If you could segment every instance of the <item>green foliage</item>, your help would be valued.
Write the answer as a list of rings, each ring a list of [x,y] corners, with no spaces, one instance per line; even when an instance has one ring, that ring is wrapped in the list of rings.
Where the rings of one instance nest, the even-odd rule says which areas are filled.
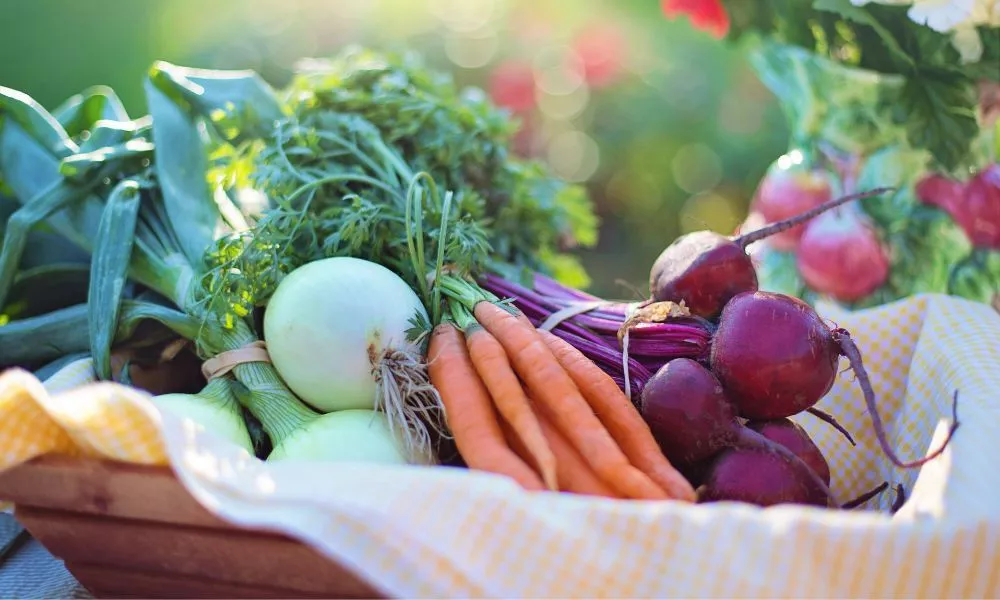
[[[549,176],[539,163],[519,159],[510,152],[509,145],[518,125],[506,112],[494,106],[478,88],[458,89],[448,74],[427,68],[415,53],[381,53],[359,48],[349,48],[330,61],[312,61],[301,64],[286,94],[296,121],[323,134],[326,119],[336,119],[336,115],[354,115],[375,127],[387,146],[395,150],[412,172],[427,172],[441,187],[469,197],[468,202],[483,204],[472,216],[489,218],[496,252],[502,259],[516,263],[531,263],[539,250],[554,246],[560,236],[587,247],[596,243],[596,225],[586,193]]]
[[[508,150],[514,123],[479,92],[456,90],[447,76],[425,68],[414,57],[351,49],[332,61],[315,61],[304,64],[284,94],[288,116],[277,121],[270,134],[243,144],[236,153],[218,153],[218,179],[235,191],[246,187],[262,191],[273,204],[250,229],[219,241],[209,260],[213,267],[203,280],[203,299],[213,313],[243,316],[266,302],[285,274],[304,263],[331,256],[352,256],[384,264],[404,277],[415,290],[424,289],[437,255],[452,271],[478,274],[495,262],[510,263],[562,275],[575,283],[586,282],[581,267],[560,250],[576,245],[589,246],[596,242],[597,223],[585,191],[551,178],[540,164],[517,159]]]
[[[749,33],[762,34],[774,41],[804,48],[817,55],[842,64],[902,78],[903,82],[896,97],[886,100],[899,106],[894,122],[903,127],[911,145],[929,149],[936,161],[946,170],[952,170],[967,163],[977,131],[975,85],[980,78],[1000,79],[1000,43],[995,31],[981,30],[985,53],[976,64],[968,65],[963,63],[949,36],[913,22],[907,15],[907,7],[871,3],[858,7],[849,0],[777,0],[773,2],[745,2],[741,0],[726,0],[727,8],[733,12],[733,38],[738,39]]]
[[[948,293],[951,270],[971,252],[971,244],[961,227],[942,211],[932,207],[918,205],[888,226],[885,231],[892,250],[890,278],[886,285],[895,299],[921,293]]]
[[[798,272],[796,264],[796,255],[791,252],[778,251],[769,249],[760,256],[755,257],[757,270],[760,281],[760,290],[785,294],[795,297],[801,297],[806,290],[806,286]]]
[[[1000,251],[982,248],[975,250],[952,271],[949,283],[949,293],[985,303],[996,302],[1000,294]]]

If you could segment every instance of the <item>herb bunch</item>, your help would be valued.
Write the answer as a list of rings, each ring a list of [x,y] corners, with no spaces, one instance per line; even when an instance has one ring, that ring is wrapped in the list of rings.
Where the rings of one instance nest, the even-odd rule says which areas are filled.
[[[447,77],[422,67],[413,57],[351,49],[335,60],[304,63],[281,99],[288,115],[277,121],[270,132],[218,150],[216,176],[231,191],[248,188],[262,192],[271,204],[248,229],[221,240],[209,257],[210,267],[201,290],[210,312],[230,322],[265,304],[285,274],[307,262],[331,256],[352,256],[383,264],[401,275],[416,291],[425,288],[434,260],[413,261],[419,245],[459,274],[480,274],[495,263],[548,272],[577,284],[585,276],[575,259],[561,252],[568,246],[594,244],[597,224],[585,192],[548,176],[541,165],[513,157],[507,148],[515,126],[506,114],[490,104],[479,91],[457,92]]]

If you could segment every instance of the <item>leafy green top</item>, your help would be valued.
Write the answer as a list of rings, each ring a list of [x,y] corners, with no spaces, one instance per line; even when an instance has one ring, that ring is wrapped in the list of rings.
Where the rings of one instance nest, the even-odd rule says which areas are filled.
[[[508,115],[490,104],[479,90],[458,92],[447,77],[422,67],[412,56],[378,54],[353,48],[334,60],[303,63],[281,99],[289,116],[276,120],[270,132],[234,146],[222,145],[216,153],[217,177],[238,199],[241,188],[263,192],[271,204],[247,230],[221,240],[210,257],[211,268],[203,280],[204,299],[215,314],[242,317],[267,300],[283,276],[301,264],[328,256],[353,256],[384,264],[399,273],[418,291],[423,290],[437,260],[462,273],[479,273],[495,262],[550,272],[579,284],[584,276],[574,258],[561,253],[566,246],[595,244],[597,223],[584,190],[550,177],[541,165],[511,156],[508,147],[515,128]],[[221,117],[229,129],[254,120],[230,114]]]
[[[847,0],[770,0],[766,2],[748,2],[744,0],[723,0],[732,21],[730,38],[739,39],[750,33],[766,35],[771,40],[804,48],[842,64],[902,78],[902,85],[896,99],[898,106],[896,121],[903,126],[911,145],[928,149],[939,164],[947,171],[964,165],[978,130],[976,84],[981,79],[1000,80],[1000,33],[994,28],[978,27],[984,50],[977,62],[965,63],[948,35],[916,23],[907,16],[907,7],[872,3],[858,6]]]

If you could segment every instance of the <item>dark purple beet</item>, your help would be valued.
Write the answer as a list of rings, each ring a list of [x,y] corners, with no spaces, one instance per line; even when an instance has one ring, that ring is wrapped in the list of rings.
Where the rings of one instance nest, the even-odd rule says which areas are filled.
[[[716,456],[711,456],[713,457],[694,463],[687,464],[683,463],[673,463],[673,465],[695,489],[703,483],[713,464]]]
[[[829,465],[822,453],[804,429],[796,423],[786,418],[766,421],[754,421],[747,423],[747,427],[756,431],[768,439],[785,447],[797,456],[819,475],[822,480],[829,486],[831,478]]]
[[[684,302],[692,314],[711,320],[719,315],[728,301],[738,293],[758,290],[757,274],[745,248],[752,243],[794,227],[846,202],[884,193],[891,188],[879,188],[834,199],[787,219],[735,238],[708,231],[689,233],[678,238],[663,251],[653,265],[650,276],[650,292],[655,301]]]
[[[840,355],[846,357],[862,390],[874,431],[883,451],[893,464],[901,468],[917,468],[940,455],[957,429],[957,390],[952,405],[953,421],[946,440],[939,448],[919,460],[904,462],[897,456],[889,443],[876,404],[873,390],[859,350],[847,330],[838,328],[831,331],[810,305],[796,298],[771,292],[745,292],[732,298],[723,311],[713,340],[710,361],[711,368],[741,416],[751,420],[768,420],[790,416],[809,409],[830,390],[835,380]]]
[[[693,360],[680,358],[667,363],[647,383],[641,397],[641,412],[667,458],[674,464],[690,466],[684,473],[691,480],[702,479],[705,483],[704,500],[723,499],[745,500],[731,486],[741,489],[743,479],[728,476],[729,461],[744,462],[743,452],[752,452],[752,458],[766,467],[761,476],[761,488],[750,486],[747,492],[756,504],[768,499],[770,494],[790,502],[815,503],[818,492],[824,506],[832,501],[828,487],[818,474],[789,449],[740,424],[736,419],[734,410],[717,379],[705,368]],[[706,471],[702,463],[718,454]],[[778,481],[771,489],[765,486],[767,479]],[[736,458],[725,458],[737,450]]]
[[[735,409],[724,393],[722,386],[712,373],[695,361],[683,357],[670,361],[656,372],[645,384],[640,401],[641,412],[667,458],[673,463],[695,463],[711,457],[735,441]]]
[[[730,298],[741,292],[758,290],[758,281],[756,271],[744,248],[729,237],[710,231],[698,231],[681,236],[663,251],[654,263],[650,282],[652,297],[658,301],[683,301],[693,314],[710,319],[715,317]]]
[[[735,448],[725,451],[715,460],[698,491],[698,502],[731,501],[744,502],[766,507],[778,504],[805,504],[825,507],[829,505],[828,495],[822,486],[816,485],[817,480],[803,476],[802,469],[812,471],[801,463],[797,464],[775,452],[760,448]]]
[[[776,419],[796,414],[812,406],[830,390],[836,378],[840,352],[829,328],[809,305],[797,298],[769,292],[754,292],[736,295],[722,312],[711,350],[711,366],[741,416],[750,419]]]

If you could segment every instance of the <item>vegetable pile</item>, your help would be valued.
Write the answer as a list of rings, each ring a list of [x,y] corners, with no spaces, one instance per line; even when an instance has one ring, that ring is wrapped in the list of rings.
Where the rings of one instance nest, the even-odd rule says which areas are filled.
[[[274,90],[252,72],[206,71],[156,63],[144,81],[149,115],[132,119],[108,88],[89,88],[50,113],[23,93],[0,87],[0,206],[5,212],[0,270],[0,366],[26,368],[44,378],[76,358],[91,357],[97,377],[146,389],[161,410],[176,412],[262,459],[458,465],[503,476],[523,488],[642,500],[735,500],[767,505],[788,501],[835,507],[826,460],[805,433],[786,417],[807,411],[832,422],[814,406],[833,384],[840,355],[848,358],[862,387],[878,439],[894,464],[912,468],[934,457],[903,464],[888,445],[859,354],[847,331],[828,328],[807,304],[787,296],[761,292],[746,246],[884,189],[835,198],[769,227],[734,239],[703,231],[669,245],[652,269],[650,300],[636,303],[607,302],[574,288],[587,280],[568,248],[594,243],[597,223],[584,192],[550,177],[541,165],[508,154],[514,124],[477,91],[461,91],[411,57],[351,49],[334,60],[303,63],[287,90]]]
[[[803,223],[860,198],[883,194],[890,190],[878,189],[834,199],[734,240],[708,231],[684,235],[664,250],[651,269],[649,301],[627,304],[604,302],[536,276],[534,290],[525,290],[491,276],[486,278],[486,288],[510,295],[527,317],[579,347],[626,391],[637,405],[665,456],[697,487],[700,501],[738,500],[766,506],[785,502],[832,506],[829,465],[806,431],[788,418],[807,412],[839,429],[853,445],[853,437],[815,404],[834,386],[840,357],[846,357],[860,384],[878,441],[891,463],[900,468],[917,468],[942,453],[958,425],[955,417],[946,442],[923,458],[904,463],[889,444],[860,352],[845,329],[829,327],[807,303],[786,295],[758,290],[757,274],[745,250],[746,245],[771,235],[786,234]]]

